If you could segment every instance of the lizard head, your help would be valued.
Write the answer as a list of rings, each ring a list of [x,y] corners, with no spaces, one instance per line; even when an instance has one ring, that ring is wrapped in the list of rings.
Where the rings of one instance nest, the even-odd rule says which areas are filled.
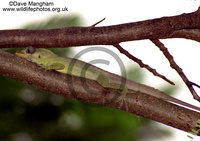
[[[27,47],[26,49],[20,51],[16,51],[15,54],[16,55],[20,57],[24,58],[29,61],[34,62],[38,64],[39,64],[45,61],[49,58],[53,56],[54,56],[56,55],[52,52],[46,49],[40,48],[34,48],[30,46],[31,47]]]

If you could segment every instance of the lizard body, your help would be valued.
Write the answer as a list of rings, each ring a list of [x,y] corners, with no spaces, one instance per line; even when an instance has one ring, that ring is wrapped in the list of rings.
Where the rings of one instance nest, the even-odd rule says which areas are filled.
[[[152,87],[135,82],[131,80],[123,78],[124,79],[125,79],[125,84],[122,84],[122,78],[121,76],[108,72],[102,69],[82,61],[70,58],[62,57],[57,56],[57,55],[50,51],[46,49],[40,48],[27,47],[26,49],[19,51],[18,50],[15,54],[37,64],[43,68],[47,70],[51,70],[51,69],[59,72],[73,75],[86,78],[89,79],[95,80],[102,86],[106,88],[112,88],[122,90],[122,99],[121,97],[122,103],[127,93],[134,93],[128,90],[129,89],[136,92],[139,91],[146,94],[156,97],[160,99],[184,106],[200,111],[200,108],[172,97]],[[81,73],[86,64],[87,65],[88,65],[86,72],[84,76],[81,76]],[[73,59],[75,61],[74,65],[70,65]],[[68,70],[71,69],[71,71]],[[72,67],[74,68],[69,68]]]

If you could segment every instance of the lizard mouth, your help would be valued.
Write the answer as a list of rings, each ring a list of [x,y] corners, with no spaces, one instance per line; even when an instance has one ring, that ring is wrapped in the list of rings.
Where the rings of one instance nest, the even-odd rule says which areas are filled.
[[[24,53],[25,52],[20,51],[16,51],[15,54],[16,55],[20,57],[21,57],[25,58],[29,55]]]

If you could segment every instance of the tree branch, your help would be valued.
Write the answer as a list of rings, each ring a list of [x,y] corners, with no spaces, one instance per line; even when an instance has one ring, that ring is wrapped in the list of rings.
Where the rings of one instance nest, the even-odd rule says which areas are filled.
[[[23,30],[25,29],[17,30],[0,30],[0,48],[17,47],[23,47],[32,46],[37,48],[40,47],[46,48],[59,47],[70,47],[74,46],[95,45],[112,45],[123,42],[136,40],[149,39],[154,39],[177,38],[179,37],[192,39],[198,41],[199,41],[199,38],[195,38],[194,35],[200,36],[200,32],[195,32],[200,29],[200,8],[196,12],[185,14],[177,15],[179,16],[166,17],[138,22],[122,24],[110,26],[97,27],[93,26],[85,27],[71,27],[55,29],[41,30]],[[187,34],[193,32],[193,35]]]
[[[146,64],[143,63],[142,60],[139,59],[135,57],[127,51],[122,48],[119,44],[115,44],[114,46],[122,53],[124,54],[129,58],[137,63],[138,63],[141,68],[145,68],[154,74],[154,75],[159,77],[171,84],[174,85],[175,85],[174,82],[173,82],[164,76],[158,73],[157,71]]]
[[[169,34],[169,38],[181,38],[190,39],[195,41],[200,42],[200,29],[180,29],[182,30],[178,30],[174,31],[170,36]]]
[[[151,40],[163,53],[164,55],[168,60],[170,64],[171,68],[172,68],[177,71],[177,72],[180,76],[188,88],[192,94],[194,98],[195,99],[200,102],[200,98],[192,86],[194,85],[195,86],[199,87],[198,85],[190,81],[189,80],[182,70],[175,62],[172,55],[170,54],[168,50],[162,42],[159,41],[161,40],[156,39],[158,40],[154,39],[156,40]]]
[[[118,99],[121,95],[117,90],[113,89],[107,89],[100,86],[96,81],[60,73],[55,71],[46,71],[40,68],[35,64],[26,60],[9,53],[0,50],[0,75],[6,76],[21,82],[35,87],[49,92],[69,98],[80,100],[102,105],[118,109],[120,108],[119,105]],[[184,108],[179,106],[140,92],[137,92],[133,94],[127,94],[126,98],[126,102],[129,109],[129,112],[149,119],[154,120],[178,129],[189,132],[193,129],[197,130],[196,127],[196,123],[200,116],[200,113]],[[126,110],[126,106],[124,104],[121,108],[121,110]]]

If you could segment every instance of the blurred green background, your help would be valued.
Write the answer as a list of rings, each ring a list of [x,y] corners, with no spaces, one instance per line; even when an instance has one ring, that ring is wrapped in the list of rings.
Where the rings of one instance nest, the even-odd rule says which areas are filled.
[[[131,114],[131,115],[119,110],[105,107],[84,102],[70,99],[46,92],[21,83],[6,77],[0,76],[0,141],[68,141],[66,140],[81,141],[89,140],[98,141],[108,141],[112,140],[119,141],[123,140],[130,141],[142,141],[158,139],[171,135],[170,132],[155,126],[155,122],[140,117],[140,122],[135,115]],[[50,17],[47,19],[38,23],[34,22],[21,28],[25,29],[43,29],[58,28],[70,26],[84,26],[84,20],[78,15],[72,15],[70,16],[58,16]],[[134,69],[128,70],[127,74],[129,79],[133,79],[141,83],[145,77],[140,68],[134,66]],[[58,49],[50,49],[60,56],[64,56],[68,54],[74,54],[71,49]],[[13,53],[18,49],[7,49],[6,51]],[[173,90],[168,88],[163,87],[167,90]],[[173,92],[167,92],[168,94]]]

